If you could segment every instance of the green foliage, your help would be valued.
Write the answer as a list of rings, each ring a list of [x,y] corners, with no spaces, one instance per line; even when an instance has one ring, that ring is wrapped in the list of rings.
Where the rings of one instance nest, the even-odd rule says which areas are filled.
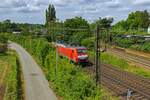
[[[107,43],[111,42],[112,38],[111,40],[112,37],[110,32],[109,31],[111,27],[111,25],[113,22],[113,18],[112,17],[106,18],[108,17],[102,18],[101,17],[89,26],[91,26],[91,29],[96,29],[97,27],[101,28],[100,33],[101,33],[100,36],[102,42]]]
[[[54,41],[53,42],[60,39],[57,37],[60,36],[62,32],[63,31],[59,28],[62,28],[63,24],[63,23],[58,21],[56,17],[56,11],[54,5],[50,4],[48,8],[47,10],[46,8],[46,21],[45,25],[47,30],[47,34],[48,32],[47,36],[46,36],[48,41],[50,42]]]
[[[88,37],[90,38],[86,38],[81,41],[81,45],[85,46],[89,49],[93,49],[94,48],[95,38],[93,37]]]
[[[21,23],[14,23],[13,21],[13,24],[10,20],[6,20],[2,22],[0,22],[0,33],[6,33],[4,32],[9,33],[16,32],[20,32],[25,35],[34,34],[41,34],[41,31],[43,34],[44,29],[43,25],[39,24],[35,24]]]
[[[124,48],[128,48],[134,44],[134,41],[132,39],[128,39],[124,38],[126,39],[122,38],[118,38],[118,37],[114,39],[115,42],[117,46],[123,47]]]
[[[19,36],[19,37],[12,38],[19,43],[31,53],[37,60],[40,63],[43,70],[45,74],[47,79],[52,83],[53,88],[57,91],[58,95],[62,96],[64,99],[65,100],[99,100],[100,98],[101,93],[99,88],[97,86],[96,88],[95,82],[91,77],[84,72],[83,72],[81,68],[69,63],[70,62],[66,59],[62,59],[58,57],[58,61],[57,74],[55,74],[56,58],[56,53],[55,51],[48,42],[44,39],[38,38],[30,40],[31,39],[23,36]]]
[[[100,26],[102,28],[106,28],[106,29],[110,28],[113,21],[113,18],[112,17],[108,18],[101,18],[101,17],[97,20],[96,20],[95,24]]]
[[[2,22],[0,22],[0,32],[10,32],[11,30],[11,21],[8,19]]]
[[[1,82],[0,87],[1,85],[5,87],[2,88],[5,88],[4,99],[5,100],[22,100],[18,98],[18,92],[20,88],[17,87],[22,84],[18,84],[18,78],[17,78],[18,76],[17,67],[21,67],[19,66],[18,66],[16,61],[17,59],[16,54],[14,52],[10,51],[8,52],[6,53],[8,54],[0,54],[0,79],[2,83]]]
[[[0,33],[0,43],[2,43],[6,44],[8,40],[8,38],[4,33]]]
[[[2,33],[0,33],[0,53],[5,53],[7,51],[7,47],[8,37],[6,34]]]
[[[86,38],[90,37],[90,34],[86,32],[79,32],[75,33],[72,37],[69,38],[73,41],[69,42],[72,44],[76,44],[81,45],[82,40]]]
[[[49,55],[46,58],[45,66],[47,66],[46,68],[50,69],[48,70],[45,69],[47,74],[46,75],[48,79],[54,82],[55,89],[57,90],[59,95],[63,96],[65,100],[84,100],[91,99],[97,100],[94,98],[99,98],[100,94],[99,92],[99,88],[96,87],[94,83],[95,83],[89,76],[82,71],[83,70],[78,67],[73,66],[75,65],[70,64],[68,60],[67,59],[63,59],[59,58],[58,61],[57,76],[55,76],[54,67],[56,66],[55,59],[56,59],[54,54],[56,53],[53,51],[51,51]]]
[[[46,11],[46,25],[48,25],[48,27],[51,22],[55,22],[56,20],[56,13],[54,5],[49,4],[48,10],[47,8]]]
[[[126,32],[129,28],[126,21],[125,20],[121,20],[123,21],[120,21],[113,26],[113,30],[114,32],[118,32],[123,34],[126,33]]]
[[[144,68],[132,65],[131,65],[125,60],[115,56],[111,54],[106,53],[102,53],[101,56],[101,58],[102,62],[110,64],[113,66],[125,71],[133,73],[140,76],[145,77],[150,79],[150,71],[145,69]]]
[[[150,23],[150,15],[147,10],[143,10],[145,11],[139,11],[133,12],[129,14],[127,19],[125,20],[123,20],[119,22],[114,25],[112,31],[115,32],[122,34],[145,34],[147,33],[147,29]]]
[[[74,17],[76,18],[66,19],[64,22],[64,26],[66,29],[69,28],[67,29],[69,30],[65,30],[64,35],[64,41],[70,43],[74,43],[81,44],[81,39],[86,38],[90,36],[92,36],[92,34],[91,34],[89,25],[88,21],[87,21],[81,17]]]
[[[84,19],[81,17],[74,17],[76,18],[67,19],[65,20],[64,25],[66,28],[80,29],[87,29],[89,26],[88,22]]]
[[[143,10],[145,11],[138,11],[130,13],[128,17],[127,22],[130,28],[133,29],[144,28],[148,28],[148,27],[150,23],[149,19],[150,17],[150,16],[147,10]]]
[[[105,63],[107,63],[119,68],[123,69],[127,69],[129,65],[128,64],[125,60],[121,59],[107,53],[102,53],[101,56],[101,60]]]
[[[141,51],[150,52],[150,42],[148,40],[147,42],[136,45],[134,45],[130,48],[136,49]]]
[[[101,53],[101,57],[100,58],[103,64],[104,63],[108,64],[112,65],[112,66],[124,71],[130,72],[135,74],[139,76],[146,77],[144,78],[149,78],[150,80],[150,71],[142,67],[141,67],[134,65],[129,65],[131,64],[127,62],[129,61],[127,61],[123,58],[121,58],[110,53]],[[93,51],[89,51],[88,53],[91,58],[94,58],[94,52]]]

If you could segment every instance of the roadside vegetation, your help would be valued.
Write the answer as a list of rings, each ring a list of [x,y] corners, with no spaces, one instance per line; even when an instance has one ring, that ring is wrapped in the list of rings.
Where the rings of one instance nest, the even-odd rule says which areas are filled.
[[[56,70],[56,54],[55,49],[46,39],[40,38],[33,38],[33,39],[22,36],[16,37],[16,36],[13,38],[12,39],[23,46],[28,51],[32,54],[32,55],[41,66],[42,69],[45,74],[47,79],[49,82],[50,86],[54,89],[57,94],[61,98],[65,100],[100,100],[98,99],[116,100],[109,93],[104,90],[100,91],[100,88],[95,85],[95,80],[88,74],[84,72],[82,68],[79,67],[81,66],[75,66],[74,64],[70,64],[68,60],[65,58],[63,59],[58,57],[58,61],[57,68]]]
[[[0,53],[5,53],[7,50],[7,45],[8,37],[6,35],[0,34]]]
[[[22,74],[18,72],[20,68],[18,59],[16,53],[13,51],[8,51],[5,53],[0,53],[0,98],[3,100],[23,100],[21,86],[21,81],[22,81],[20,77],[20,74]]]
[[[0,33],[0,100],[23,100],[22,83],[21,73],[20,68],[20,63],[16,53],[14,52],[16,51],[8,50],[7,41],[8,43],[8,34],[4,33]]]

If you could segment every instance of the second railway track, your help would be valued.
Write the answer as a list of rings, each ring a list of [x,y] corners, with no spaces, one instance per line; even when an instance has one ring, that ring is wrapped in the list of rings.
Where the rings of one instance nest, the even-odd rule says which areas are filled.
[[[118,69],[110,65],[106,64],[101,64],[100,73],[100,78],[102,85],[109,89],[109,90],[113,92],[113,94],[119,97],[120,97],[121,100],[126,100],[127,94],[127,90],[130,89],[132,90],[132,95],[130,99],[133,100],[150,100],[150,80],[133,74],[131,73],[126,72]],[[91,67],[87,66],[89,67],[84,67],[84,70],[90,73],[91,74],[93,74],[95,71],[94,66],[89,66]]]
[[[135,63],[143,65],[145,68],[150,69],[150,59],[148,58],[147,58],[140,56],[132,54],[129,54],[122,50],[114,49],[110,49],[107,51],[118,56],[121,58],[125,59],[130,62],[135,62]]]

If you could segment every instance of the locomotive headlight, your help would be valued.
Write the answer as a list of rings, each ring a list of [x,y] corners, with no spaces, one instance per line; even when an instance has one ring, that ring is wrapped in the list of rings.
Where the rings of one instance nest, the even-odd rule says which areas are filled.
[[[87,59],[88,57],[88,55],[82,55],[77,57],[79,58],[77,59]]]

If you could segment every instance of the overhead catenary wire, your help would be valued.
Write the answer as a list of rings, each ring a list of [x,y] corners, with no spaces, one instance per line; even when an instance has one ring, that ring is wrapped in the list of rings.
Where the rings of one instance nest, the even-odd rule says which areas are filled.
[[[96,31],[95,39],[96,39],[95,44],[95,73],[96,85],[101,85],[100,78],[100,39],[99,35],[100,37],[99,32],[107,29],[105,28],[100,28],[99,24],[98,26],[97,24],[96,30],[94,28],[93,30],[80,28],[76,29],[70,28],[50,28],[50,30],[62,30],[63,32],[66,31],[83,31],[81,32],[87,31],[85,32],[89,31],[94,34]],[[58,60],[58,55],[56,50],[56,63],[55,72],[55,76],[57,76],[57,70],[58,64],[57,66]],[[39,34],[35,35],[32,36],[40,36],[45,37],[43,36],[48,36],[51,34],[44,34],[40,35]],[[73,33],[71,34],[75,34],[77,33]]]

